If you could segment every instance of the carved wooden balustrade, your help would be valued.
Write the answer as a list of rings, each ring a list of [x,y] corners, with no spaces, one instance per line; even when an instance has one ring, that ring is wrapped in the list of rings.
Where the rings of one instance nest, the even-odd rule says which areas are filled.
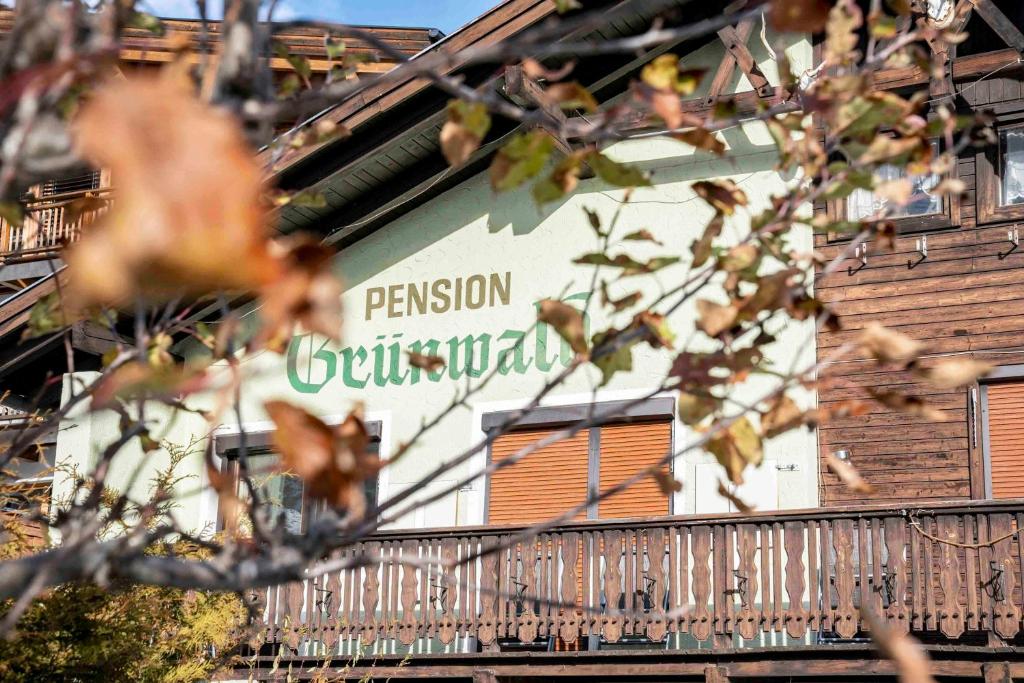
[[[19,226],[0,218],[0,263],[18,262],[52,258],[66,245],[77,240],[83,228],[108,209],[112,192],[111,188],[91,188],[87,189],[67,191],[28,201],[25,207],[25,215]]]
[[[510,644],[548,640],[567,650],[588,642],[641,641],[679,643],[683,637],[715,647],[730,647],[770,636],[773,642],[819,643],[858,637],[866,628],[860,610],[870,610],[898,630],[918,632],[931,639],[1013,639],[1021,629],[1021,574],[1024,540],[1014,532],[1024,526],[1024,500],[973,503],[944,503],[913,511],[882,506],[707,517],[678,517],[570,524],[522,541],[510,527],[469,527],[381,533],[342,552],[341,557],[366,564],[262,592],[264,621],[255,625],[252,645],[280,643],[297,652],[326,653],[383,643],[464,642],[490,650]],[[495,546],[498,552],[477,554]]]

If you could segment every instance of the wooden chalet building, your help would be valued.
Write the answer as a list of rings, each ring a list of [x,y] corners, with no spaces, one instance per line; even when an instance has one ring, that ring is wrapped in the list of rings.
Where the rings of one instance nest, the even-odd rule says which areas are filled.
[[[367,558],[367,565],[253,595],[266,606],[235,678],[336,677],[389,680],[437,677],[462,680],[894,681],[895,667],[871,646],[861,609],[926,643],[938,681],[1024,681],[1024,501],[1024,439],[1014,427],[1024,398],[1024,319],[1019,223],[1024,222],[1024,6],[1016,0],[961,0],[949,4],[971,37],[948,52],[948,78],[935,82],[916,67],[882,72],[878,81],[903,93],[922,88],[965,111],[990,110],[997,116],[998,146],[962,152],[955,170],[967,193],[948,201],[930,197],[935,180],[920,178],[891,252],[871,243],[841,271],[816,279],[816,290],[844,319],[845,327],[800,344],[814,327],[794,324],[767,351],[778,363],[812,359],[876,320],[929,344],[929,360],[961,353],[999,366],[973,388],[930,395],[948,419],[938,424],[883,410],[770,440],[763,467],[751,470],[741,494],[760,511],[741,515],[716,491],[718,467],[708,454],[685,454],[671,465],[684,490],[667,497],[652,484],[610,498],[563,526],[451,570],[444,564],[494,543],[679,448],[693,436],[678,419],[670,392],[633,405],[669,365],[668,354],[638,350],[635,368],[594,393],[594,377],[576,377],[471,464],[474,470],[585,414],[595,400],[617,417],[418,509],[344,553]],[[246,358],[261,377],[247,388],[243,424],[224,424],[213,436],[216,453],[230,466],[243,427],[260,463],[275,463],[262,401],[276,397],[302,404],[329,421],[341,419],[353,400],[363,401],[377,452],[385,458],[416,430],[424,409],[442,409],[457,385],[497,367],[500,373],[467,411],[450,415],[438,431],[375,482],[370,495],[380,501],[406,490],[457,447],[471,444],[517,409],[571,356],[551,329],[534,323],[536,301],[560,294],[571,304],[587,300],[585,270],[567,265],[595,241],[581,208],[610,213],[618,205],[616,192],[596,179],[582,180],[576,196],[540,213],[523,194],[492,196],[483,172],[515,125],[497,119],[483,145],[465,165],[449,170],[437,146],[447,98],[421,79],[382,84],[320,115],[352,129],[353,138],[287,154],[274,178],[285,189],[314,189],[327,197],[325,208],[286,207],[279,218],[281,232],[312,231],[338,247],[337,267],[346,280],[346,337],[341,348],[309,334],[295,336],[284,358]],[[652,172],[652,187],[639,189],[623,211],[623,222],[645,227],[682,253],[706,218],[689,185],[698,178],[731,177],[758,203],[784,188],[771,139],[758,123],[723,132],[731,157],[725,163],[676,141],[644,138],[617,143],[607,153]],[[669,51],[710,74],[687,108],[702,112],[726,96],[747,112],[785,98],[758,20],[749,20],[716,37],[659,46],[637,54],[579,58],[574,75],[604,104],[622,95],[645,63]],[[0,307],[0,381],[14,409],[65,367],[59,336],[18,342],[30,305],[62,278],[56,247],[76,234],[58,214],[38,220],[58,235],[53,244],[29,246],[7,238],[0,275],[14,284]],[[535,26],[556,11],[550,0],[507,0],[450,36],[390,37],[421,42],[425,53],[492,44]],[[670,0],[593,0],[609,12],[607,25],[564,35],[565,40],[614,38],[640,33],[659,15],[670,25],[716,15],[721,7]],[[867,396],[865,388],[914,384],[912,377],[851,358],[838,378],[804,399],[824,405]],[[83,465],[116,427],[115,415],[69,416],[55,440],[57,462]],[[300,533],[311,514],[298,481],[279,476],[268,483],[290,528]],[[820,461],[826,453],[843,453],[876,488],[874,496],[853,496]],[[169,415],[153,433],[174,444],[189,444],[202,429],[201,418]],[[468,84],[518,97],[500,69],[453,66]],[[83,380],[110,340],[85,327],[74,335]],[[881,200],[864,192],[815,209],[839,217],[869,214]],[[212,493],[181,510],[179,519],[199,530],[217,522],[217,502]],[[814,70],[814,37],[790,35],[784,49],[795,71]],[[449,367],[432,373],[405,365],[405,348],[446,355]],[[833,256],[845,245],[840,237],[796,233],[794,245]],[[692,329],[695,314],[682,310],[669,321],[676,330]],[[107,191],[100,187],[63,186],[60,194]],[[742,235],[750,226],[736,218],[725,235]],[[423,497],[456,481],[452,478],[424,488]],[[54,497],[71,485],[58,476]],[[206,476],[197,456],[194,476]]]

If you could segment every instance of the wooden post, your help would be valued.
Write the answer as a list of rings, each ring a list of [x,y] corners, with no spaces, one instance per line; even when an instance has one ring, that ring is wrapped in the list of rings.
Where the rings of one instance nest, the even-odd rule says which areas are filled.
[[[472,671],[474,672],[472,677],[473,683],[497,683],[497,678],[494,670],[482,669]]]
[[[982,665],[982,671],[984,683],[1014,683],[1009,671],[1009,667],[1007,663],[987,663]]]
[[[705,683],[729,683],[728,672],[726,668],[715,666],[706,666],[704,672],[704,679]],[[985,683],[988,683],[987,678]]]

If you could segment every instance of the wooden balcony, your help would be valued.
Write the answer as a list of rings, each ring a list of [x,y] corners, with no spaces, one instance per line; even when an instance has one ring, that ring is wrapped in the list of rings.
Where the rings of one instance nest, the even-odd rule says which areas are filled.
[[[277,587],[252,597],[262,606],[263,619],[252,627],[255,659],[312,661],[356,656],[392,658],[430,653],[491,661],[526,651],[573,653],[575,660],[613,655],[599,650],[647,650],[660,657],[700,650],[708,654],[783,647],[788,651],[841,652],[845,644],[860,652],[870,652],[862,607],[897,629],[950,652],[958,647],[993,652],[996,646],[1011,650],[1021,630],[1024,539],[1015,532],[1024,526],[1024,500],[944,503],[917,510],[878,506],[708,517],[677,517],[569,524],[525,540],[511,527],[482,527],[383,532],[341,553],[352,567],[307,582]]]
[[[64,246],[78,239],[83,228],[108,209],[112,191],[110,187],[102,188],[89,187],[85,189],[73,189],[26,200],[24,220],[20,226],[11,224],[0,217],[0,264],[16,263],[49,259],[56,257]]]

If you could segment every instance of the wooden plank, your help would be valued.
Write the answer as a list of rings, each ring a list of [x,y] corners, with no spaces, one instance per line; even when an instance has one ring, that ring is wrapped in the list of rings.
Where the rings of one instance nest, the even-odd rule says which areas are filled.
[[[886,616],[892,628],[908,633],[910,629],[910,621],[907,614],[906,597],[906,525],[903,519],[898,517],[886,517],[884,521],[885,543],[887,553],[886,580],[886,589],[889,594],[889,604],[886,610]]]
[[[935,579],[938,575],[934,562],[933,547],[933,541],[926,537],[922,537],[921,541],[923,546],[924,555],[922,580],[924,585],[924,629],[934,631],[938,629],[937,612],[935,589]],[[931,536],[936,536],[937,530],[934,517],[928,516],[921,519],[922,528]]]
[[[750,82],[756,92],[763,97],[769,96],[773,92],[773,88],[759,67],[746,45],[746,40],[734,27],[726,26],[718,31],[718,35],[728,51]]]
[[[977,12],[997,35],[1005,41],[1007,45],[1019,53],[1024,54],[1024,35],[1016,25],[990,0],[972,0],[974,7]]]
[[[662,642],[667,632],[665,601],[668,587],[667,578],[665,574],[666,534],[664,529],[656,527],[648,530],[647,535],[647,552],[649,564],[648,571],[652,583],[651,606],[651,612],[646,624],[646,635],[652,642]]]
[[[806,524],[799,522],[785,522],[785,545],[787,557],[785,581],[789,604],[785,617],[786,633],[793,638],[802,638],[807,628],[807,612],[803,606],[803,597],[805,584],[803,556],[805,541]]]
[[[758,529],[759,561],[761,577],[760,586],[760,613],[759,622],[764,633],[770,632],[773,626],[772,613],[771,588],[771,535],[770,527],[766,524],[761,524]]]
[[[711,551],[711,527],[703,525],[691,528],[693,561],[692,580],[694,603],[690,633],[699,641],[707,641],[714,629],[713,615],[708,605],[711,594],[711,577],[708,562]]]
[[[494,644],[498,635],[498,614],[497,609],[498,599],[497,595],[499,576],[498,566],[499,558],[497,552],[487,552],[486,549],[496,547],[498,539],[493,536],[483,536],[480,540],[483,554],[481,558],[480,597],[481,607],[479,617],[476,621],[476,636],[484,647]],[[422,604],[428,603],[424,596]],[[421,621],[426,622],[425,618],[421,615]]]
[[[759,622],[758,613],[755,609],[755,600],[758,593],[758,579],[756,563],[757,543],[757,529],[755,525],[744,524],[736,527],[739,562],[737,582],[737,588],[741,602],[740,610],[735,617],[735,623],[736,629],[744,639],[749,640],[755,638],[759,630]]]
[[[580,550],[580,534],[570,532],[561,537],[559,547],[562,569],[560,598],[562,603],[566,605],[564,614],[559,625],[559,635],[566,643],[573,643],[577,641],[580,635],[581,624],[575,609],[568,606],[577,604],[579,597],[579,578],[577,574],[578,557]]]
[[[822,590],[821,585],[822,580],[827,581],[826,572],[819,569],[818,564],[819,557],[818,552],[818,524],[814,521],[807,521],[808,567],[809,578],[808,587],[809,599],[808,628],[814,630],[822,630],[822,605],[818,595],[828,596],[829,592],[827,584]],[[826,565],[821,569],[828,569]]]
[[[1010,514],[993,514],[989,516],[990,538],[994,542],[992,546],[991,558],[995,571],[992,588],[993,631],[1006,641],[1012,640],[1020,630],[1021,610],[1013,601],[1014,592],[1017,587],[1016,582],[1017,570],[1014,558],[1014,544],[1010,536],[1014,528],[1013,519]]]
[[[822,631],[829,631],[833,629],[833,609],[834,571],[830,556],[832,547],[829,523],[825,518],[818,522],[819,533],[820,566],[822,591],[820,629]]]
[[[960,605],[961,579],[961,569],[959,555],[954,544],[959,543],[960,518],[952,515],[937,516],[937,536],[948,542],[939,546],[939,554],[941,563],[939,581],[943,595],[942,606],[939,616],[939,625],[942,632],[947,638],[958,639],[964,632],[964,608]]]
[[[623,554],[623,539],[622,532],[615,530],[604,531],[605,572],[604,577],[605,601],[607,614],[604,618],[602,634],[608,642],[616,642],[621,638],[622,632],[623,618],[619,610],[619,602],[622,595],[622,588],[620,566]]]

